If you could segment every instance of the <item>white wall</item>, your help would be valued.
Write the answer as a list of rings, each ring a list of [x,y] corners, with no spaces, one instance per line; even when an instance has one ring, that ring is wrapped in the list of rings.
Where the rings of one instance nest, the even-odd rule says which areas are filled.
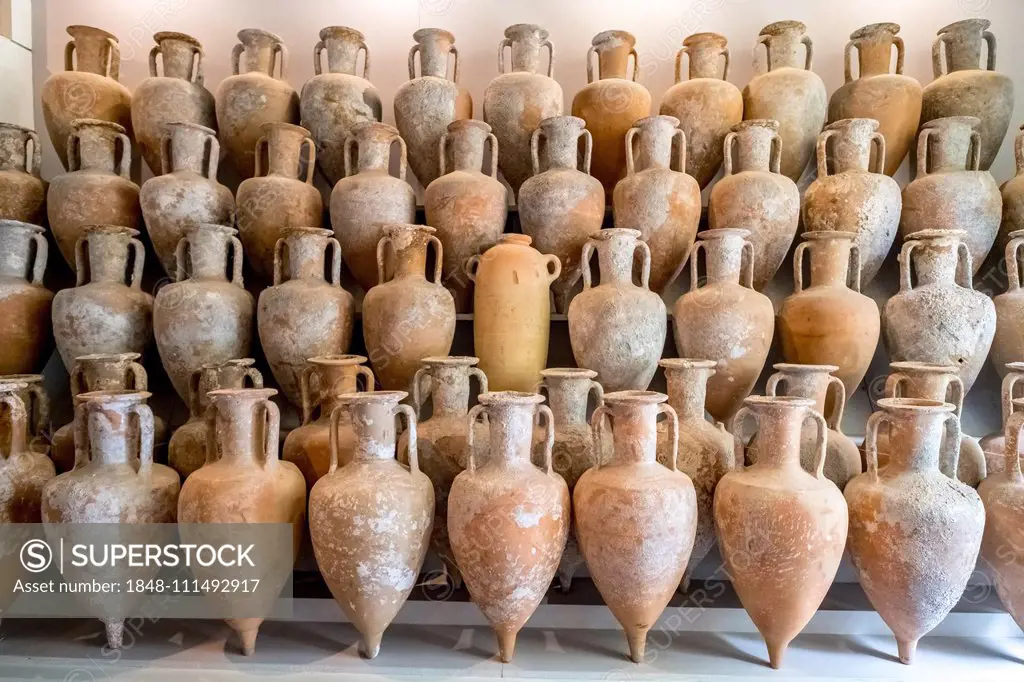
[[[9,19],[10,35],[0,35],[0,121],[11,122],[27,127],[34,127],[34,99],[33,76],[31,0],[11,0],[7,2],[0,2],[0,11],[6,14],[1,23],[6,27]]]

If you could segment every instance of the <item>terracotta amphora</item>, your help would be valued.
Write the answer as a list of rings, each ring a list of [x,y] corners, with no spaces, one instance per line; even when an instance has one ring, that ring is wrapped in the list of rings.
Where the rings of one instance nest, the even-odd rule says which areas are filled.
[[[882,339],[891,362],[926,362],[957,367],[965,394],[970,391],[988,355],[996,327],[996,311],[991,299],[972,288],[971,255],[963,240],[963,232],[956,230],[925,230],[914,234],[903,244],[899,257],[901,277],[900,291],[885,303],[881,317]]]
[[[561,264],[557,256],[543,254],[531,245],[531,239],[527,234],[502,234],[498,244],[479,256],[472,256],[467,265],[467,273],[474,282],[474,351],[493,391],[532,391],[547,363],[550,326],[550,286],[561,274]]]
[[[368,358],[358,355],[330,355],[310,358],[299,380],[301,392],[302,425],[290,431],[284,442],[282,458],[296,465],[304,476],[308,491],[331,467],[333,446],[339,467],[348,464],[356,447],[356,438],[347,411],[338,409],[340,397],[357,392],[374,392],[376,379],[370,368],[365,366]],[[364,380],[359,386],[360,377]]]
[[[231,225],[234,218],[235,200],[231,191],[217,181],[220,147],[214,129],[191,123],[169,123],[164,128],[165,134],[160,143],[161,147],[159,174],[143,183],[139,195],[141,211],[150,240],[164,270],[170,276],[174,275],[176,268],[175,252],[178,244],[190,230],[203,223]]]
[[[465,266],[469,257],[481,254],[496,244],[504,231],[507,216],[508,200],[506,187],[497,179],[498,141],[488,124],[475,120],[458,120],[451,123],[439,141],[439,175],[426,189],[424,196],[426,222],[434,228],[443,248],[444,257],[442,272],[444,284],[452,292],[458,312],[470,312],[472,300],[471,281],[466,277]],[[481,170],[486,149],[490,145],[490,166],[487,173]]]
[[[778,123],[773,120],[749,120],[736,125],[725,138],[723,176],[712,188],[707,209],[710,229],[735,228],[749,230],[748,240],[753,247],[753,287],[759,292],[769,283],[784,262],[796,235],[800,214],[800,193],[794,181],[780,173],[782,141]]]
[[[977,130],[979,119],[971,117],[954,117],[933,120],[923,124],[918,140],[916,178],[903,189],[903,204],[900,225],[900,237],[905,240],[916,232],[935,229],[964,230],[963,241],[968,246],[974,265],[971,274],[976,274],[993,246],[1000,226],[1002,206],[1000,191],[991,173],[979,169],[980,136]]]
[[[514,24],[504,30],[505,38],[499,43],[498,60],[499,75],[489,83],[485,92],[483,106],[483,118],[492,128],[497,139],[498,166],[511,187],[514,195],[518,195],[521,185],[533,174],[530,161],[532,135],[546,118],[562,116],[563,110],[563,90],[553,78],[555,56],[554,49],[547,30],[532,24]],[[546,73],[541,73],[541,52],[546,48],[548,52]],[[510,51],[510,68],[506,72],[505,49]]]
[[[329,472],[319,480],[309,495],[309,528],[319,569],[339,606],[361,635],[361,654],[368,659],[377,656],[383,635],[416,584],[429,544],[434,513],[434,491],[430,480],[418,467],[414,408],[398,403],[408,396],[405,392],[384,391],[341,396],[337,410],[347,412],[354,432],[355,446],[348,464],[339,465],[337,452],[332,450]],[[396,417],[404,418],[409,439],[409,469],[396,460]]]
[[[33,130],[10,123],[0,122],[0,220],[11,220],[40,225],[46,217],[45,203],[48,185],[40,177],[41,159],[41,149],[38,134]]]
[[[190,378],[188,406],[189,410],[189,420],[175,430],[168,444],[168,463],[184,480],[206,462],[208,437],[205,416],[209,403],[207,393],[214,390],[226,389],[263,388],[263,376],[254,366],[255,360],[248,357],[205,366],[193,373]]]
[[[718,33],[703,32],[687,36],[675,58],[675,83],[662,97],[659,113],[677,118],[684,133],[685,145],[685,172],[696,180],[701,189],[707,187],[723,163],[723,142],[731,127],[743,120],[743,98],[739,89],[728,81],[730,56],[726,38]],[[682,59],[684,54],[689,57],[688,80],[682,80]]]
[[[0,374],[23,374],[40,371],[48,359],[52,348],[52,322],[51,313],[54,294],[45,287],[44,278],[48,257],[48,246],[44,228],[37,225],[0,219]]]
[[[551,286],[554,296],[555,312],[565,314],[575,285],[580,280],[579,257],[588,238],[601,229],[605,214],[605,191],[600,182],[590,174],[591,156],[593,140],[582,119],[572,116],[559,116],[542,120],[531,139],[531,155],[533,163],[533,176],[523,182],[517,197],[518,216],[523,233],[531,237],[535,246],[541,253],[554,255],[562,265],[561,274]]]
[[[1004,263],[1007,279],[1006,291],[992,298],[996,313],[996,326],[989,356],[990,361],[1000,375],[1004,376],[1009,364],[1024,359],[1024,293],[1022,287],[1020,251],[1024,243],[1024,229],[1010,233],[1011,238],[1004,250]]]
[[[155,175],[168,172],[162,161],[167,126],[182,123],[191,124],[209,129],[217,127],[214,97],[206,88],[204,82],[204,68],[205,56],[201,43],[192,36],[175,32],[158,32],[153,37],[156,43],[149,53],[149,76],[139,84],[132,95],[131,112],[134,137],[146,162]],[[211,154],[211,158],[218,159],[219,147]],[[215,169],[209,177],[216,179]]]
[[[90,225],[116,225],[138,230],[143,224],[139,200],[139,187],[130,179],[131,161],[131,143],[123,127],[117,124],[91,119],[80,119],[72,122],[67,142],[67,172],[56,176],[50,182],[46,200],[48,222],[60,251],[68,265],[74,268],[76,263],[75,246]]]
[[[455,559],[474,603],[479,607],[497,635],[499,659],[506,664],[512,660],[517,635],[546,594],[556,574],[566,541],[570,522],[570,498],[565,480],[552,469],[553,417],[539,394],[506,391],[481,394],[468,416],[468,467],[454,479],[449,497],[448,530]],[[536,467],[531,460],[532,430],[536,418],[542,415],[547,428],[544,469]],[[482,413],[488,418],[490,443],[479,469],[476,462],[473,425]]]
[[[877,401],[880,409],[868,419],[865,441],[867,472],[850,482],[844,493],[850,509],[849,550],[860,583],[874,608],[896,637],[900,662],[910,664],[919,638],[937,626],[959,601],[976,566],[985,522],[985,511],[977,492],[942,471],[956,471],[960,437],[959,421],[951,404],[929,400],[905,398],[888,398]],[[889,424],[889,464],[878,467],[876,437],[882,424]]]
[[[1001,255],[1010,241],[1012,232],[1024,231],[1024,124],[1014,140],[1015,164],[1016,174],[1004,183],[1000,189],[1002,204],[1002,217],[995,247]],[[0,128],[0,135],[2,135],[2,128]]]
[[[725,568],[743,606],[766,642],[772,668],[779,668],[788,645],[808,623],[823,600],[837,572],[846,543],[849,510],[841,492],[823,473],[826,458],[827,424],[809,397],[748,397],[732,422],[730,432],[739,434],[748,415],[755,418],[761,455],[755,465],[727,473],[718,484],[714,499],[715,524]],[[802,425],[812,420],[817,427],[813,473],[806,472],[801,465]]]
[[[343,26],[328,26],[321,30],[313,52],[314,77],[305,83],[301,90],[300,105],[302,126],[309,130],[317,144],[319,165],[332,185],[347,175],[345,142],[356,126],[369,122],[380,121],[382,117],[382,106],[379,93],[370,81],[370,54],[363,34],[357,30]],[[364,54],[362,76],[356,75],[359,52]],[[326,72],[322,61],[325,51],[327,59]]]
[[[615,185],[626,171],[625,135],[636,121],[651,115],[651,95],[647,88],[638,82],[640,71],[639,57],[635,47],[635,37],[627,31],[610,30],[595,34],[586,56],[587,66],[587,85],[576,94],[572,103],[571,114],[584,120],[593,137],[592,175],[602,183],[610,200]],[[627,75],[629,60],[632,55],[633,61],[632,76]],[[597,59],[596,71],[593,63],[595,54]]]
[[[667,309],[660,296],[650,289],[652,250],[641,238],[639,230],[615,228],[598,231],[584,245],[581,260],[584,290],[571,301],[568,312],[569,335],[574,357],[578,365],[598,372],[597,380],[607,391],[646,390],[655,372],[664,347],[667,330]],[[592,286],[590,261],[594,250],[598,255],[600,285]],[[640,286],[632,282],[637,249],[641,255]]]
[[[439,176],[438,144],[449,124],[455,120],[472,118],[473,110],[472,97],[467,89],[459,85],[459,53],[454,44],[455,38],[450,32],[435,28],[421,28],[412,35],[416,43],[410,50],[408,58],[409,81],[400,86],[394,97],[394,110],[396,125],[408,147],[409,162],[417,179],[424,188]],[[416,76],[415,63],[419,54],[420,76]],[[453,63],[450,79],[448,75],[449,54]]]
[[[1024,362],[1017,361],[1008,363],[1002,368],[1001,397],[1002,427],[1000,431],[986,436],[979,441],[986,461],[986,474],[990,476],[1005,472],[1005,458],[1004,454],[1005,442],[1004,432],[1012,414],[1016,412],[1016,400],[1024,396],[1024,383],[1020,383],[1024,376]]]
[[[685,172],[686,141],[684,132],[678,128],[679,120],[671,116],[659,115],[638,120],[626,135],[626,176],[616,184],[613,194],[613,213],[615,227],[640,230],[643,241],[649,245],[651,254],[650,275],[650,289],[660,294],[668,285],[694,243],[702,210],[700,189],[695,179]]]
[[[829,122],[837,122],[844,119],[874,119],[883,141],[875,151],[873,162],[875,172],[893,176],[910,150],[921,119],[922,99],[922,87],[916,79],[903,74],[905,49],[902,37],[896,35],[901,28],[898,24],[886,22],[867,25],[853,32],[844,50],[844,68],[845,84],[833,93],[829,101]],[[897,49],[894,73],[890,72],[893,46]],[[852,60],[854,49],[857,54],[858,72],[855,78]],[[819,178],[824,176],[819,169]]]
[[[996,72],[996,37],[988,29],[991,23],[988,19],[970,18],[949,24],[938,31],[932,49],[932,57],[934,80],[924,88],[921,121],[926,123],[936,119],[953,116],[973,116],[979,118],[980,146],[978,168],[986,171],[995,159],[1007,131],[1014,106],[1014,91],[1012,78]],[[984,68],[981,61],[983,44],[987,45],[987,58]]]
[[[222,225],[202,224],[190,231],[178,245],[176,254],[177,266],[176,281],[161,288],[158,292],[154,308],[153,323],[157,345],[163,367],[182,400],[188,402],[191,376],[204,366],[249,356],[253,334],[255,307],[253,297],[244,287],[242,273],[242,247],[234,229]]]
[[[44,377],[39,374],[11,374],[9,375],[0,375],[0,384],[5,383],[19,384],[20,388],[12,392],[22,401],[26,411],[26,442],[29,450],[49,455],[53,430],[50,415],[50,400],[44,384]]]
[[[331,230],[313,228],[288,228],[275,247],[273,286],[263,290],[258,298],[257,321],[261,346],[281,391],[292,404],[301,405],[299,378],[310,357],[348,353],[352,337],[355,309],[353,297],[340,285],[341,249]]]
[[[752,289],[752,274],[754,263],[752,244],[747,239],[748,231],[739,229],[717,229],[701,232],[689,257],[690,269],[690,290],[674,303],[673,327],[677,352],[683,357],[708,359],[716,362],[714,374],[708,378],[706,408],[716,420],[726,421],[740,408],[743,401],[750,393],[766,362],[774,334],[775,314],[771,300]],[[703,250],[706,256],[706,275],[698,277],[699,254]]]
[[[232,75],[222,81],[216,92],[216,113],[220,139],[228,159],[242,178],[252,178],[255,173],[258,142],[264,134],[265,125],[271,123],[297,123],[300,119],[299,97],[287,80],[288,51],[278,35],[258,29],[244,29],[238,32],[239,43],[232,48],[231,63]]]
[[[384,123],[372,122],[356,126],[345,141],[346,159],[345,174],[334,186],[330,199],[330,221],[336,237],[341,245],[343,258],[348,270],[365,291],[378,284],[376,253],[385,223],[412,224],[416,218],[416,197],[414,189],[406,180],[407,152],[405,144],[395,127]],[[389,170],[391,148],[398,144],[398,176],[391,176]]]
[[[121,58],[117,37],[101,29],[82,25],[71,25],[66,30],[72,39],[64,47],[64,70],[50,75],[42,86],[41,98],[44,121],[54,148],[64,167],[69,168],[68,138],[72,135],[74,121],[78,119],[97,119],[118,124],[125,129],[131,130],[131,94],[125,86],[118,82],[120,72]],[[129,157],[129,150],[125,148],[125,156]]]

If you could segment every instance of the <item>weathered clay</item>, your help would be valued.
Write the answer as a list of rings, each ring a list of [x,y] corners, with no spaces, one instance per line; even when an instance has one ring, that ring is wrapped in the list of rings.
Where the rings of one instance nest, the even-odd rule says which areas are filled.
[[[1002,185],[1000,189],[1002,204],[1002,218],[995,246],[999,255],[1003,254],[1013,232],[1024,231],[1024,124],[1015,139],[1014,145],[1016,174]]]
[[[986,461],[986,474],[991,475],[1005,472],[1005,429],[1012,414],[1016,412],[1016,400],[1024,396],[1024,383],[1020,383],[1024,376],[1024,362],[1017,361],[1008,363],[1000,370],[1003,375],[1001,386],[1001,397],[1002,427],[1000,431],[986,436],[979,441]]]
[[[1007,279],[1007,290],[992,298],[996,313],[996,324],[989,359],[998,373],[1004,377],[1010,364],[1024,359],[1024,293],[1022,283],[1019,252],[1024,244],[1024,230],[1010,233],[1011,238],[1004,250],[1004,263]]]
[[[19,396],[29,387],[25,383],[12,381],[10,376],[0,379],[0,404],[5,408],[0,419],[0,443],[4,444],[0,452],[0,523],[42,523],[41,502],[43,486],[56,474],[52,461],[44,454],[33,450],[29,445],[30,431],[30,416],[28,408]],[[6,582],[9,573],[4,572],[0,580]],[[4,592],[1,601],[9,594]]]
[[[38,134],[34,131],[11,123],[0,122],[0,220],[12,220],[34,224],[41,224],[46,216],[45,203],[48,185],[40,178],[41,150]]]
[[[8,383],[17,384],[21,387],[12,391],[21,401],[25,408],[26,414],[25,430],[26,434],[26,444],[30,451],[49,455],[51,435],[53,431],[50,416],[50,400],[44,385],[44,377],[39,374],[12,374],[10,375],[0,375],[0,384]],[[0,421],[0,428],[4,427],[5,422]]]
[[[40,371],[48,359],[52,345],[52,302],[55,295],[43,285],[48,256],[48,244],[41,226],[14,221],[0,220],[0,374],[23,374]]]

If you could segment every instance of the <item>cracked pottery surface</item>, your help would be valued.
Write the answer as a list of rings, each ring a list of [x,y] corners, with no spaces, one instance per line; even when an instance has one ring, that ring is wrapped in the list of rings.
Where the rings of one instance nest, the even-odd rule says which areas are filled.
[[[0,219],[0,350],[0,375],[25,374],[41,370],[48,358],[52,347],[52,303],[55,295],[45,287],[44,278],[48,260],[48,244],[43,226]]]
[[[0,384],[9,383],[18,384],[19,387],[10,391],[21,400],[26,412],[26,420],[25,431],[28,450],[48,455],[51,448],[51,435],[53,431],[51,419],[51,402],[44,384],[44,377],[40,374],[9,374],[0,376]],[[5,422],[0,419],[0,429],[4,428]]]
[[[1005,471],[1005,430],[1011,415],[1015,413],[1017,407],[1015,400],[1024,396],[1024,383],[1020,383],[1024,376],[1024,362],[1017,361],[1008,363],[1001,369],[1002,379],[1000,392],[1002,421],[1000,430],[982,438],[979,444],[984,454],[986,462],[986,474],[991,475]]]
[[[41,157],[41,148],[38,134],[33,130],[10,123],[0,122],[0,220],[11,220],[40,225],[46,217],[45,204],[48,184],[40,177]]]
[[[1020,290],[1022,284],[1020,267],[1019,252],[1024,243],[1024,230],[1011,233],[1011,238],[1006,247],[1004,262],[1007,278],[1007,290],[992,299],[996,313],[996,325],[989,358],[994,367],[1001,376],[1006,376],[1007,368],[1013,363],[1024,357],[1024,291]]]

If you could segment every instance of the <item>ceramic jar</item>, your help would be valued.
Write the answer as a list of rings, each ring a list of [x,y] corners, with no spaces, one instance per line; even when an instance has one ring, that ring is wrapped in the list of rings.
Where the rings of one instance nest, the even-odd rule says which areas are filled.
[[[664,347],[667,330],[667,310],[659,295],[650,290],[651,249],[642,239],[638,230],[615,228],[596,232],[584,246],[581,261],[583,276],[583,291],[571,301],[568,313],[569,335],[574,357],[578,365],[598,372],[598,382],[608,391],[646,390],[655,372]],[[598,254],[600,285],[592,287],[590,260],[595,249]],[[639,287],[632,282],[636,252],[639,248],[642,265]]]
[[[19,388],[12,391],[21,401],[25,408],[26,414],[26,443],[29,450],[47,455],[50,451],[52,428],[50,416],[50,401],[44,385],[44,377],[39,374],[12,374],[8,375],[0,375],[0,384],[7,383],[18,384]]]
[[[497,635],[500,661],[511,662],[517,634],[544,597],[556,573],[565,546],[570,520],[570,501],[566,482],[552,468],[553,418],[541,395],[508,391],[481,394],[466,420],[472,426],[483,413],[489,422],[490,444],[482,464],[476,463],[473,427],[468,428],[468,468],[455,478],[449,497],[448,514],[449,536],[454,555],[472,599],[481,610]],[[546,424],[545,467],[539,470],[531,461],[532,430],[536,417],[543,416]]]
[[[753,287],[759,292],[768,284],[785,260],[796,234],[800,215],[800,194],[794,181],[780,173],[781,141],[778,122],[771,120],[749,120],[736,125],[725,139],[723,177],[712,187],[708,207],[708,219],[711,229],[728,228],[749,229],[748,239],[753,249]]]
[[[307,358],[347,353],[352,339],[355,310],[353,297],[340,286],[341,249],[330,230],[311,228],[289,228],[275,246],[273,286],[263,290],[258,298],[257,321],[261,346],[281,391],[292,404],[300,404],[299,377],[305,367]]]
[[[868,471],[850,482],[844,493],[850,508],[849,551],[861,585],[871,603],[896,638],[901,663],[910,664],[919,638],[937,626],[959,601],[977,562],[985,521],[985,511],[977,492],[939,470],[955,470],[960,434],[959,421],[951,404],[928,400],[895,398],[878,400],[879,411],[872,414],[868,421],[864,445]],[[876,438],[881,424],[889,425],[890,457],[888,466],[878,468]]]
[[[579,257],[588,238],[602,228],[605,212],[605,193],[602,184],[589,173],[593,140],[582,119],[572,116],[559,116],[542,120],[531,138],[531,156],[533,164],[533,176],[523,182],[517,197],[518,216],[523,233],[531,237],[535,246],[541,253],[554,255],[562,265],[562,272],[552,285],[556,312],[565,314],[574,286],[580,280]],[[581,136],[583,149],[581,160],[579,151]]]
[[[1021,275],[1019,253],[1024,243],[1024,230],[1010,233],[1011,238],[1005,249],[1004,265],[1006,270],[1007,284],[1006,291],[992,298],[996,313],[996,325],[989,358],[996,370],[1003,376],[1008,364],[1024,359],[1024,294]]]
[[[898,229],[902,205],[900,186],[882,171],[887,155],[885,138],[878,130],[878,121],[865,118],[851,118],[836,121],[828,125],[817,141],[817,178],[808,186],[803,199],[803,216],[805,229],[810,232],[820,231],[855,232],[860,265],[861,287],[867,286],[875,277],[892,247]]]
[[[550,326],[550,286],[561,274],[561,265],[556,255],[544,255],[531,246],[531,238],[526,235],[509,233],[501,235],[498,244],[479,256],[470,257],[466,271],[474,283],[474,350],[480,361],[480,368],[487,375],[492,391],[532,391],[547,363]]]
[[[29,444],[31,423],[28,408],[20,396],[28,387],[26,383],[11,381],[12,377],[0,378],[0,404],[6,408],[0,424],[0,441],[5,445],[0,454],[0,523],[41,523],[41,498],[44,485],[56,475],[54,465],[46,454],[34,451]],[[4,571],[2,581],[6,583],[9,572]],[[8,596],[6,592],[0,602]]]
[[[205,56],[200,42],[191,36],[174,32],[158,32],[153,37],[157,44],[149,52],[149,76],[140,83],[133,94],[131,104],[132,128],[143,157],[155,175],[168,172],[162,160],[167,125],[186,123],[210,129],[216,127],[215,105],[213,96],[204,85],[204,66]],[[211,155],[211,159],[219,158],[219,147]],[[215,170],[209,177],[216,179]],[[158,56],[162,70],[158,67]]]
[[[378,243],[383,235],[383,225],[392,223],[413,224],[416,218],[416,194],[406,179],[407,156],[405,143],[400,136],[397,129],[384,123],[372,122],[356,126],[345,142],[346,157],[345,176],[334,186],[330,199],[330,215],[331,225],[340,244],[346,267],[363,289],[368,290],[378,283],[376,254]],[[398,145],[398,177],[390,175],[389,168],[391,149],[394,144]]]
[[[1024,124],[1014,141],[1015,162],[1016,174],[1004,183],[1000,189],[1002,204],[1002,219],[996,243],[999,255],[1003,254],[1013,232],[1024,230]]]
[[[740,90],[728,80],[730,56],[726,38],[720,34],[704,32],[687,36],[676,55],[675,68],[675,84],[662,96],[659,113],[677,118],[685,140],[685,172],[696,180],[701,189],[707,187],[722,165],[724,139],[732,127],[743,120],[743,99]],[[688,80],[682,80],[682,57],[689,56]]]
[[[423,357],[448,355],[454,339],[456,312],[452,295],[441,283],[443,249],[432,228],[427,226],[392,224],[384,227],[384,233],[377,247],[378,278],[379,284],[368,291],[362,303],[363,334],[370,361],[384,390],[408,389]],[[426,277],[427,252],[432,245],[434,249],[434,272],[431,280]],[[386,272],[385,265],[389,256],[395,268],[391,275]]]
[[[357,125],[382,120],[382,106],[379,93],[370,82],[370,54],[363,34],[357,30],[342,26],[330,26],[322,29],[319,34],[320,39],[313,52],[314,77],[305,83],[301,91],[300,106],[302,126],[309,130],[317,144],[319,164],[332,185],[347,175],[345,141]],[[362,76],[356,75],[358,56],[361,51],[364,55]],[[324,71],[323,56],[326,51],[328,70]]]
[[[1024,377],[1024,362],[1009,362],[1002,370],[1003,376],[1001,384],[1001,404],[1002,412],[1001,431],[988,435],[981,439],[979,444],[984,454],[986,462],[986,475],[992,475],[1005,472],[1005,440],[1004,433],[1011,416],[1016,412],[1016,400],[1024,396],[1024,384],[1019,383]]]
[[[778,21],[762,28],[758,38],[758,44],[765,44],[766,72],[755,76],[743,90],[744,118],[748,120],[765,119],[779,122],[778,136],[782,147],[778,171],[795,182],[799,179],[814,153],[815,141],[825,122],[828,98],[823,81],[811,69],[813,50],[811,38],[806,33],[806,25],[798,21]],[[801,65],[800,52],[805,54]],[[724,152],[729,158],[729,149]]]
[[[694,543],[698,510],[694,486],[688,476],[677,469],[678,421],[664,394],[644,391],[624,391],[605,394],[605,404],[597,409],[591,419],[597,443],[602,441],[606,418],[610,418],[615,453],[610,462],[600,462],[582,474],[573,494],[574,518],[578,537],[589,571],[600,594],[625,631],[632,662],[643,663],[647,633],[661,615],[683,577]],[[657,461],[657,415],[668,416],[671,456],[668,468]]]
[[[191,230],[178,246],[176,281],[160,289],[157,295],[153,319],[156,341],[163,367],[182,400],[188,401],[190,376],[205,365],[222,363],[249,355],[253,333],[255,307],[252,295],[244,288],[242,274],[242,247],[233,228],[220,225],[203,224]]]
[[[921,119],[922,89],[918,80],[903,74],[905,49],[902,37],[895,35],[901,30],[898,24],[886,22],[867,25],[853,32],[844,50],[844,64],[845,84],[833,93],[829,101],[829,122],[836,122],[845,119],[874,119],[883,141],[877,150],[874,159],[875,172],[893,176],[911,148]],[[855,49],[858,61],[858,75],[854,78],[852,58]],[[895,73],[889,73],[894,45],[896,49]],[[824,176],[819,169],[819,178]]]
[[[40,178],[41,150],[38,134],[34,131],[11,123],[0,122],[0,220],[13,220],[33,224],[41,224],[46,216],[45,203],[47,191],[46,183]]]
[[[739,229],[716,229],[701,232],[689,257],[690,269],[690,289],[674,305],[673,327],[677,352],[683,357],[708,359],[716,362],[714,375],[708,379],[706,408],[717,421],[727,420],[738,410],[759,376],[770,351],[775,325],[775,313],[770,299],[752,288],[753,248],[747,239],[748,231]],[[697,277],[700,250],[706,253],[706,274],[704,278]]]
[[[101,29],[73,24],[66,29],[72,40],[66,43],[64,51],[64,70],[51,74],[43,84],[41,95],[43,117],[53,146],[64,167],[69,169],[68,139],[72,134],[74,121],[81,119],[97,119],[117,124],[126,129],[131,129],[131,94],[125,86],[118,82],[121,63],[120,50],[116,36]],[[129,157],[129,150],[125,148],[125,157]]]
[[[139,194],[139,200],[148,235],[162,267],[170,277],[176,270],[175,254],[178,244],[190,230],[203,223],[229,225],[233,223],[235,203],[233,193],[217,181],[220,147],[213,129],[190,123],[169,123],[165,127],[166,132],[160,143],[161,155],[158,175],[143,184]]]
[[[131,143],[122,126],[112,123],[90,119],[78,119],[71,124],[67,144],[67,172],[56,176],[50,182],[46,200],[48,222],[60,251],[68,265],[74,269],[76,244],[90,225],[117,225],[133,229],[141,227],[141,212],[139,202],[139,187],[130,179],[131,163]]]
[[[826,455],[827,425],[809,397],[747,397],[744,408],[737,412],[729,430],[738,435],[748,415],[755,418],[761,455],[755,465],[725,474],[717,486],[714,501],[715,526],[725,567],[743,606],[767,644],[771,667],[779,668],[788,645],[808,623],[826,595],[842,559],[847,537],[848,509],[842,494],[823,474]],[[817,424],[813,473],[806,472],[801,465],[802,424],[811,419]]]
[[[398,613],[417,581],[429,544],[434,513],[434,490],[428,477],[419,469],[416,444],[416,421],[413,408],[398,403],[408,395],[403,392],[385,391],[341,396],[339,409],[347,412],[354,431],[355,445],[350,462],[339,467],[336,451],[332,451],[330,470],[315,486],[309,496],[309,527],[316,559],[324,579],[339,606],[361,635],[361,653],[366,659],[377,656],[384,631]],[[409,439],[408,470],[396,460],[396,418],[400,416],[404,418]]]
[[[279,36],[259,29],[244,29],[238,32],[239,43],[234,46],[231,57],[232,74],[222,81],[216,92],[216,115],[221,142],[227,157],[242,179],[254,177],[257,147],[268,123],[297,123],[300,117],[299,98],[287,80],[288,51]]]
[[[659,293],[664,290],[685,259],[694,242],[702,210],[700,189],[695,179],[684,172],[687,143],[683,131],[678,128],[679,120],[670,116],[660,115],[638,120],[625,136],[627,176],[616,184],[613,194],[614,225],[618,227],[639,230],[643,241],[649,245],[651,254],[650,273],[650,289]]]
[[[459,85],[459,53],[454,44],[455,38],[449,31],[433,28],[421,28],[412,35],[416,44],[410,50],[408,59],[409,79],[395,92],[394,109],[396,125],[408,148],[409,163],[421,185],[425,188],[439,175],[438,143],[452,121],[472,118],[473,106],[471,95],[467,89]],[[447,76],[449,53],[452,57],[453,65],[451,79]],[[416,76],[415,57],[419,54],[420,76]]]
[[[949,24],[938,31],[932,49],[934,80],[923,89],[922,123],[949,116],[971,116],[980,118],[978,129],[980,136],[977,167],[987,171],[997,154],[1008,129],[1014,103],[1014,90],[1011,78],[996,72],[996,37],[988,29],[991,23],[988,19],[970,18]],[[981,61],[983,43],[987,45],[987,60],[983,69]]]
[[[444,258],[442,272],[445,286],[452,292],[458,312],[470,312],[472,299],[471,284],[465,273],[466,262],[472,256],[481,254],[495,245],[505,229],[508,201],[506,188],[497,178],[498,142],[489,125],[477,120],[458,120],[451,123],[439,141],[439,177],[430,183],[424,194],[425,221],[434,228],[443,248]],[[491,147],[489,173],[481,171],[487,144]],[[445,160],[451,157],[451,167]]]
[[[903,189],[903,206],[900,224],[900,234],[904,241],[916,232],[933,229],[964,230],[963,241],[967,246],[974,264],[972,274],[977,273],[993,245],[1000,225],[1002,208],[1000,191],[990,173],[979,169],[980,136],[977,130],[979,119],[971,117],[955,117],[932,120],[923,124],[918,140],[916,178]]]
[[[983,365],[990,349],[996,325],[996,312],[992,301],[984,294],[973,290],[971,272],[971,254],[962,239],[963,232],[954,230],[925,230],[913,234],[903,245],[899,256],[901,278],[900,291],[888,300],[882,310],[881,323],[882,337],[889,359],[895,362],[926,362],[957,367],[965,394],[969,392]]]
[[[25,374],[41,370],[48,359],[52,343],[52,322],[51,313],[54,294],[45,287],[44,278],[48,257],[48,244],[43,227],[16,221],[0,220],[0,374]]]

